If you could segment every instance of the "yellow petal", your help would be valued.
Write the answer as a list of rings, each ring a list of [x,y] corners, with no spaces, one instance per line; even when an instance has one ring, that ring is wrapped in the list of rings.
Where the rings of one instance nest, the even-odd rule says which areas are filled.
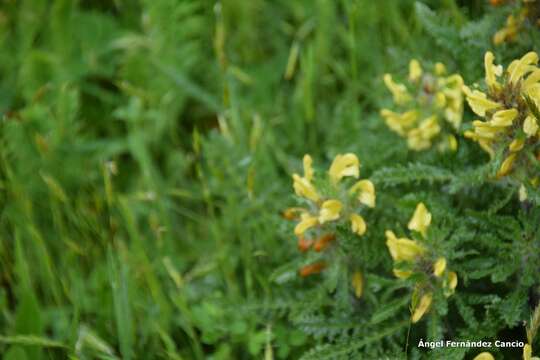
[[[432,215],[421,201],[417,206],[413,215],[408,225],[408,229],[417,231],[421,233],[425,238],[426,232],[432,220]]]
[[[411,97],[407,91],[407,88],[402,84],[395,83],[392,78],[391,74],[385,74],[383,79],[385,84],[392,94],[395,102],[399,105],[403,104],[411,100]]]
[[[427,149],[431,147],[431,142],[429,139],[425,139],[423,138],[421,132],[417,129],[413,129],[407,136],[407,143],[409,148],[417,151],[421,151]]]
[[[529,89],[534,86],[539,82],[540,82],[540,69],[534,69],[527,77],[524,81],[522,85],[522,89],[527,93]]]
[[[494,126],[501,127],[506,127],[511,126],[514,120],[517,116],[518,114],[518,110],[514,109],[509,109],[505,110],[500,110],[494,113],[490,121],[490,124]]]
[[[369,207],[373,208],[375,205],[376,196],[375,193],[375,188],[372,182],[368,180],[360,180],[351,187],[349,191],[350,194],[354,194],[358,193],[358,200]]]
[[[536,65],[538,62],[538,56],[535,52],[531,51],[523,56],[520,60],[514,60],[509,66],[507,70],[509,77],[509,82],[515,84],[526,74],[533,70],[532,65]]]
[[[453,271],[449,271],[447,279],[443,283],[443,285],[445,289],[445,296],[447,297],[453,294],[454,293],[458,283],[458,279],[457,274]]]
[[[507,175],[511,171],[516,157],[516,153],[512,153],[503,161],[500,168],[497,173],[497,177],[502,177]]]
[[[318,220],[317,217],[307,214],[302,214],[301,219],[301,220],[296,226],[294,230],[295,236],[299,236],[303,235],[305,231],[314,226],[318,224]]]
[[[359,161],[355,154],[348,153],[343,155],[338,154],[333,161],[329,170],[329,174],[332,181],[335,183],[339,182],[343,177],[347,176],[351,176],[357,178],[359,177]]]
[[[524,146],[525,142],[525,140],[521,139],[514,139],[509,146],[509,150],[512,152],[517,152],[521,150]]]
[[[400,279],[406,279],[412,275],[412,271],[407,271],[395,269],[393,269],[393,272],[396,277]]]
[[[526,344],[523,348],[523,360],[531,360],[532,356],[532,348],[530,344]]]
[[[501,107],[501,104],[495,101],[489,100],[487,97],[487,95],[477,90],[471,91],[467,86],[463,86],[463,92],[465,93],[467,101],[472,110],[478,115],[484,117],[487,111],[493,110]]]
[[[472,122],[474,127],[474,131],[476,139],[493,139],[505,128],[494,126],[489,122],[485,122],[478,120]]]
[[[351,227],[352,232],[357,234],[358,235],[363,235],[366,231],[366,224],[364,220],[360,215],[354,213],[350,215]]]
[[[363,291],[363,276],[361,272],[359,271],[355,271],[352,278],[352,284],[354,291],[355,295],[357,298],[361,298]]]
[[[320,198],[318,194],[316,189],[310,181],[296,174],[293,174],[293,185],[296,195],[306,198],[312,201],[317,202]]]
[[[421,297],[420,301],[418,305],[415,309],[412,316],[411,321],[412,319],[412,324],[418,322],[429,309],[431,305],[432,301],[432,293],[427,293]]]
[[[434,264],[433,269],[434,274],[436,277],[440,277],[444,272],[446,268],[446,264],[447,264],[446,260],[444,257],[440,257]]]
[[[483,352],[479,354],[472,360],[495,360],[495,358],[488,352]]]
[[[434,103],[437,108],[444,108],[447,104],[447,100],[445,94],[442,92],[438,92],[435,94]]]
[[[493,65],[494,57],[493,53],[488,51],[485,55],[484,59],[485,73],[485,79],[487,86],[492,88],[494,87],[498,87],[499,85],[497,82],[496,76],[500,76],[502,73],[502,66],[497,66]]]
[[[435,65],[435,74],[439,76],[441,76],[445,74],[446,73],[446,69],[445,65],[440,62],[437,62]]]
[[[527,191],[524,185],[522,184],[521,183],[519,190],[519,198],[520,202],[523,202],[527,200],[528,196]]]
[[[326,222],[335,220],[339,218],[342,207],[341,201],[331,199],[324,201],[319,212],[319,222],[322,224]]]
[[[312,159],[310,155],[306,154],[303,158],[304,178],[305,178],[309,181],[311,181],[313,177],[314,172],[312,166]]]
[[[527,137],[531,137],[536,135],[538,131],[538,124],[535,117],[531,115],[530,115],[528,116],[527,116],[524,122],[523,127],[524,132],[527,134]]]
[[[381,109],[381,116],[383,116],[388,127],[392,130],[400,135],[405,135],[406,131],[412,127],[416,122],[419,116],[418,111],[412,110],[405,112],[401,114],[391,111],[387,109]]]
[[[450,150],[454,152],[457,151],[458,145],[456,137],[453,135],[448,135],[448,145]]]
[[[413,261],[425,253],[426,249],[415,241],[405,238],[396,238],[395,234],[392,231],[388,230],[385,232],[387,239],[386,243],[392,258],[396,261]]]
[[[419,129],[421,133],[423,138],[428,139],[430,139],[437,135],[440,131],[440,127],[438,123],[438,119],[436,115],[434,115],[427,118],[420,124]]]
[[[422,69],[420,63],[415,59],[414,59],[410,61],[409,66],[409,80],[413,82],[415,82],[419,80],[422,75]]]

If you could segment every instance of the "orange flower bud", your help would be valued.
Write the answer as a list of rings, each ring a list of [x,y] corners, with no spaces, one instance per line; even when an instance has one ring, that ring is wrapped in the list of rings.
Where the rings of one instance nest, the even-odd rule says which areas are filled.
[[[287,220],[295,220],[299,219],[299,215],[302,211],[306,211],[303,209],[295,207],[291,207],[284,210],[281,215],[282,215],[283,218]]]
[[[299,271],[299,273],[301,277],[306,277],[310,275],[319,273],[323,271],[326,266],[324,262],[318,262],[302,267]]]
[[[301,252],[305,252],[309,250],[313,243],[313,240],[305,239],[303,235],[302,235],[298,237],[298,248]]]
[[[490,4],[493,6],[500,6],[504,4],[505,2],[505,0],[490,0]]]
[[[327,248],[330,243],[334,240],[335,240],[335,236],[332,232],[327,234],[323,235],[316,240],[314,244],[314,249],[317,253],[318,252],[322,251]]]

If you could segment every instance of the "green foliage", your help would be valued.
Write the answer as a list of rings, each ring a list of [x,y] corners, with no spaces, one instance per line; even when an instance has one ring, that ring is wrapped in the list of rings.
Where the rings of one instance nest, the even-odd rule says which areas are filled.
[[[540,50],[539,30],[531,28],[514,42],[493,47],[492,34],[502,27],[513,6],[490,7],[487,1],[425,0],[251,1],[167,0],[112,1],[24,0],[0,3],[0,310],[0,354],[3,359],[351,359],[461,359],[474,357],[481,349],[448,348],[429,350],[417,347],[419,340],[527,340],[524,321],[534,349],[540,349],[538,322],[540,251],[540,189],[525,183],[529,199],[520,203],[516,185],[494,176],[502,158],[491,161],[477,144],[459,135],[457,152],[409,151],[403,140],[388,129],[378,112],[391,101],[382,79],[384,72],[406,75],[409,59],[417,58],[430,64],[440,61],[470,84],[484,77],[483,54],[490,49],[504,65],[529,50]],[[361,178],[373,180],[377,195],[377,206],[364,214],[368,231],[362,238],[351,234],[347,225],[336,228],[338,241],[326,253],[298,252],[293,223],[282,218],[282,210],[295,205],[290,175],[301,170],[301,157],[309,152],[322,173],[337,154],[354,152],[361,161]],[[393,262],[385,243],[385,231],[391,229],[399,236],[410,236],[406,226],[418,202],[424,202],[434,216],[426,245],[445,258],[459,280],[454,296],[445,297],[442,288],[434,292],[432,309],[417,323],[411,324],[411,299],[418,277],[401,280],[392,275]],[[331,260],[323,273],[301,278],[297,269],[322,258]],[[363,271],[363,295],[357,299],[350,281],[355,270]],[[496,358],[520,358],[522,349],[491,349]],[[473,113],[466,111],[460,134],[471,127]]]

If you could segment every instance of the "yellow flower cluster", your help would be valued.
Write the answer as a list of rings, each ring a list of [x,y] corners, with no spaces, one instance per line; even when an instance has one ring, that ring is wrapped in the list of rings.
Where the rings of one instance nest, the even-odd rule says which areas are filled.
[[[441,63],[436,63],[432,72],[424,71],[418,61],[414,59],[410,61],[408,81],[404,83],[396,83],[390,74],[384,74],[384,80],[385,84],[393,96],[397,111],[386,109],[381,109],[381,115],[390,129],[406,139],[409,148],[417,151],[426,150],[436,142],[440,150],[450,149],[454,152],[457,148],[457,140],[453,134],[461,125],[463,110],[463,98],[461,90],[463,83],[461,76],[457,74],[447,76],[445,66]]]
[[[538,143],[539,135],[539,129],[538,120],[535,115],[535,109],[540,102],[540,69],[537,65],[539,58],[535,52],[529,52],[520,59],[512,61],[505,72],[502,66],[494,64],[494,55],[490,52],[486,52],[484,59],[486,92],[463,86],[467,101],[474,113],[484,119],[473,121],[474,131],[466,131],[465,136],[478,142],[481,147],[493,158],[498,151],[502,151],[504,159],[497,173],[498,177],[506,176],[512,171],[516,163],[523,164],[522,168],[526,170],[529,159],[528,155]],[[527,174],[522,174],[520,180],[531,179]]]
[[[298,246],[301,251],[307,251],[312,248],[316,253],[325,250],[335,239],[335,229],[332,225],[348,223],[352,232],[360,236],[366,232],[367,226],[364,219],[357,211],[359,206],[374,207],[376,199],[375,188],[372,182],[368,180],[358,180],[350,187],[344,186],[342,180],[347,177],[359,178],[360,172],[360,163],[356,155],[349,153],[337,155],[329,168],[326,182],[322,181],[319,188],[315,185],[314,172],[312,165],[312,158],[306,154],[303,159],[304,176],[293,174],[293,186],[296,194],[308,201],[308,208],[290,208],[285,211],[284,216],[289,219],[295,219],[297,213],[299,221],[295,227],[294,232],[298,239]],[[357,269],[352,275],[351,284],[356,297],[361,298],[363,291],[363,274]],[[308,276],[323,271],[326,266],[324,262],[320,261],[300,268],[300,276]]]
[[[359,178],[360,163],[356,155],[350,153],[336,156],[328,171],[329,187],[325,186],[327,195],[319,191],[313,183],[314,171],[312,167],[312,159],[308,154],[303,157],[304,175],[293,174],[293,185],[296,195],[306,199],[310,202],[310,209],[298,208],[300,215],[300,221],[296,226],[294,231],[297,236],[303,236],[305,232],[312,228],[320,228],[327,224],[343,219],[348,219],[352,232],[358,235],[363,235],[366,231],[366,224],[362,216],[354,211],[356,204],[350,200],[356,199],[358,203],[371,207],[375,206],[376,195],[373,183],[368,180],[360,180],[347,190],[342,189],[340,181],[345,177]]]
[[[405,279],[418,272],[425,272],[429,269],[428,274],[430,279],[434,279],[441,284],[445,294],[447,297],[453,294],[457,285],[458,280],[456,272],[447,270],[447,260],[443,257],[435,257],[428,254],[428,250],[424,245],[417,241],[406,238],[397,238],[393,231],[387,230],[386,235],[387,240],[386,244],[395,263],[406,263],[411,269],[407,270],[394,269],[393,271],[395,276],[401,279]],[[430,282],[425,284],[417,285],[414,295],[419,294],[419,301],[416,301],[417,296],[413,296],[413,310],[411,319],[413,323],[418,322],[429,309],[431,305],[433,297],[432,286]],[[423,203],[419,203],[413,215],[408,224],[408,229],[420,233],[423,238],[426,238],[428,229],[431,223],[432,216]]]
[[[514,42],[517,38],[518,34],[526,28],[527,22],[535,26],[540,26],[540,13],[538,0],[524,0],[520,1],[518,13],[509,15],[506,20],[504,27],[497,31],[493,36],[492,40],[495,45],[499,45],[505,42]],[[497,1],[492,1],[492,5],[496,6],[499,5]]]

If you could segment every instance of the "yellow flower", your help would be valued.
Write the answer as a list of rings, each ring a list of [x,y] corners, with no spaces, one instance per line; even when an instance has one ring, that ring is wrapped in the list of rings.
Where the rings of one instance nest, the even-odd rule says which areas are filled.
[[[386,123],[389,128],[397,133],[402,136],[406,135],[407,131],[414,126],[418,119],[419,115],[418,111],[414,110],[407,111],[401,114],[393,112],[387,109],[381,109],[381,115],[385,119]]]
[[[425,238],[426,232],[432,220],[432,215],[421,201],[417,206],[413,215],[408,225],[408,229],[417,231],[421,233]]]
[[[472,360],[495,360],[493,356],[488,352],[483,352],[479,354]]]
[[[318,194],[316,189],[311,182],[307,179],[296,174],[293,174],[293,185],[296,195],[306,198],[314,202],[318,202],[320,198],[319,194]]]
[[[368,180],[360,180],[351,187],[349,191],[350,194],[358,194],[358,199],[361,203],[366,205],[372,208],[375,206],[376,195],[375,194],[375,188],[372,182]]]
[[[355,271],[352,278],[352,285],[354,290],[355,296],[360,299],[363,293],[363,277],[361,272],[359,271]]]
[[[456,272],[452,271],[451,270],[448,274],[447,279],[444,280],[443,285],[445,291],[444,292],[445,296],[448,297],[452,295],[454,293],[458,283],[458,278]]]
[[[419,303],[416,307],[414,311],[411,319],[413,324],[414,323],[418,322],[429,309],[431,305],[432,301],[432,293],[427,293],[422,296]]]
[[[448,141],[449,147],[452,151],[456,151],[458,147],[458,145],[456,137],[453,135],[448,135]]]
[[[491,123],[487,122],[483,122],[479,120],[475,120],[474,122],[473,120],[473,126],[475,126],[475,134],[479,137],[484,139],[493,140],[502,130],[501,128],[493,126]]]
[[[304,178],[308,180],[308,181],[312,181],[314,171],[312,167],[312,159],[310,155],[306,154],[303,158]]]
[[[437,62],[435,65],[435,74],[439,76],[441,76],[446,74],[446,69],[445,65],[440,62]]]
[[[540,360],[540,358],[535,356],[533,358],[532,353],[532,347],[530,344],[526,344],[523,348],[523,360]]]
[[[366,225],[364,219],[359,215],[354,213],[352,214],[351,214],[349,218],[351,222],[351,228],[352,232],[356,234],[361,236],[362,235],[366,232]]]
[[[509,150],[512,152],[517,152],[524,148],[525,141],[522,139],[514,139],[510,145],[509,146]]]
[[[472,90],[468,87],[464,85],[463,87],[463,91],[466,95],[466,99],[474,113],[480,116],[485,116],[487,111],[490,111],[501,107],[502,105],[495,101],[489,100],[486,94],[481,92],[477,90]]]
[[[385,232],[387,239],[386,243],[390,253],[394,261],[413,261],[417,258],[421,256],[425,253],[426,249],[415,241],[405,238],[396,238],[395,234],[392,231],[388,230]]]
[[[500,168],[497,173],[497,177],[501,177],[505,176],[511,171],[516,157],[516,153],[512,153],[503,161]]]
[[[530,116],[527,116],[524,122],[523,127],[524,132],[527,134],[527,137],[531,137],[536,135],[538,131],[538,125],[536,120],[534,116],[528,115]]]
[[[417,59],[412,59],[409,64],[409,80],[413,82],[417,81],[421,78],[422,74],[422,69],[420,64]]]
[[[339,218],[342,207],[342,203],[338,200],[331,199],[324,201],[320,208],[318,221],[321,225],[326,222],[335,220]]]
[[[433,115],[422,122],[418,128],[411,130],[408,134],[408,143],[409,147],[415,150],[422,150],[431,147],[431,139],[438,135],[441,129],[438,123],[437,116]]]
[[[294,232],[296,236],[300,236],[304,234],[305,231],[312,227],[317,225],[318,223],[318,218],[314,216],[310,215],[304,212],[301,216],[301,220],[295,227]]]
[[[392,94],[394,98],[394,101],[398,104],[403,104],[408,102],[412,99],[405,86],[406,85],[395,83],[390,74],[385,74],[383,78],[385,84]]]
[[[523,202],[527,200],[528,196],[527,191],[524,185],[522,184],[521,183],[519,190],[519,198],[520,202]]]
[[[508,109],[504,110],[500,110],[494,113],[490,122],[490,125],[496,127],[506,127],[511,126],[514,120],[518,115],[518,110],[514,109]]]
[[[412,275],[412,271],[407,271],[403,270],[393,269],[393,273],[397,278],[402,279],[406,279]]]
[[[532,354],[532,348],[530,344],[526,344],[523,348],[523,360],[531,360]]]
[[[441,257],[435,262],[433,268],[433,272],[436,277],[441,277],[444,272],[446,268],[447,263],[445,258],[443,257]]]
[[[502,75],[503,69],[501,65],[497,66],[493,65],[494,57],[493,52],[487,51],[484,58],[485,74],[486,72],[485,79],[486,83],[488,87],[499,88],[500,86],[497,81],[496,77]]]
[[[332,163],[330,168],[329,173],[331,180],[335,183],[339,182],[343,177],[347,176],[351,176],[357,178],[359,177],[359,166],[360,166],[358,158],[353,153],[348,153],[343,155],[339,154],[337,155]]]
[[[530,65],[536,65],[538,62],[538,56],[535,52],[531,51],[523,56],[521,59],[512,61],[507,70],[509,77],[509,82],[516,84],[524,76],[533,70],[535,68]]]

